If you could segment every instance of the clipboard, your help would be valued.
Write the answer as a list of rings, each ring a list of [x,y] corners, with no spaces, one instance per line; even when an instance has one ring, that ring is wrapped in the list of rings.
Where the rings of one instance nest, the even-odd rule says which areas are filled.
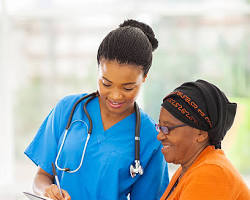
[[[40,196],[32,193],[27,192],[23,192],[23,193],[28,199],[33,200],[53,200],[47,197]]]

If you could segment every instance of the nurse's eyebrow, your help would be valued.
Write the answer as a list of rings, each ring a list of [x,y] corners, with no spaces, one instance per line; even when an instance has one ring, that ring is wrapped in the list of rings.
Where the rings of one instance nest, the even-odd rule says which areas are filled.
[[[123,85],[137,84],[136,83],[136,82],[130,82],[122,84]]]
[[[113,82],[103,76],[102,77],[102,78],[111,83]]]
[[[136,82],[130,82],[126,83],[121,84],[124,85],[136,84]],[[113,82],[111,81],[105,77],[103,76],[102,78],[111,83]]]

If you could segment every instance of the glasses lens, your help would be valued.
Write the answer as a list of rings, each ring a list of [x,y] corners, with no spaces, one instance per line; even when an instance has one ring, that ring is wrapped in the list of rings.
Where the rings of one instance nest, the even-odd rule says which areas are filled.
[[[169,130],[168,127],[165,126],[161,126],[161,129],[164,134],[168,134]]]
[[[169,131],[168,127],[164,126],[160,126],[159,124],[155,124],[155,127],[157,131],[158,132],[162,131],[164,134],[168,134],[169,132]]]

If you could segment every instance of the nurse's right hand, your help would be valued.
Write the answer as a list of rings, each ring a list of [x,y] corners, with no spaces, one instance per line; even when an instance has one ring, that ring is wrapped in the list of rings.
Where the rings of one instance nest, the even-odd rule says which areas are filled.
[[[60,192],[58,188],[57,185],[53,184],[50,185],[50,186],[45,189],[45,191],[44,196],[48,197],[54,200],[71,200],[71,198],[67,191],[66,191],[62,189],[61,189],[63,196],[62,198],[62,194],[61,196]]]

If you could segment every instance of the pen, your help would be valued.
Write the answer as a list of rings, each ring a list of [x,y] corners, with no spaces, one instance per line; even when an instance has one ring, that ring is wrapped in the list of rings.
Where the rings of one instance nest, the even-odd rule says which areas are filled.
[[[56,171],[54,164],[52,163],[53,174],[56,182],[56,184],[59,190],[62,197],[63,197],[63,196],[59,182],[59,181]]]

